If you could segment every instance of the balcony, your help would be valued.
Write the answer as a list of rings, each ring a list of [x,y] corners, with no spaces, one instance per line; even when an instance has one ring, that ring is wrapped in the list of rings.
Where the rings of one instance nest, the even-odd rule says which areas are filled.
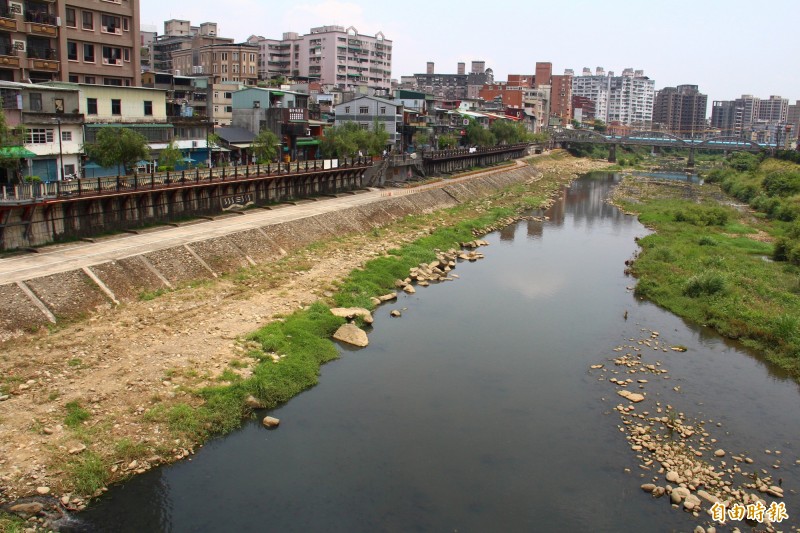
[[[55,72],[59,70],[60,64],[57,58],[57,53],[55,49],[45,48],[35,48],[29,47],[27,51],[28,61],[28,68],[32,70]]]
[[[7,4],[4,2],[0,4],[0,30],[10,31],[13,32],[17,31],[17,23],[15,13],[10,10]]]
[[[12,44],[4,42],[5,43],[0,43],[0,66],[11,68],[20,68],[20,59],[18,56],[18,51]]]
[[[122,59],[119,59],[103,57],[102,60],[102,64],[108,66],[118,66],[122,67],[123,63]]]

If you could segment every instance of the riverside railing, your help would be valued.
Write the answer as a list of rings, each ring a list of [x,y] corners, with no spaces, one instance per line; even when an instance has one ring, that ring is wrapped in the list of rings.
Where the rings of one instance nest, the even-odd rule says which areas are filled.
[[[57,199],[67,199],[125,192],[133,192],[211,183],[230,182],[258,177],[283,176],[297,175],[315,171],[340,170],[351,168],[364,168],[372,165],[372,159],[362,157],[350,159],[301,161],[288,163],[244,165],[227,167],[199,168],[179,171],[155,172],[122,176],[110,176],[4,186],[0,188],[0,204],[27,203]]]

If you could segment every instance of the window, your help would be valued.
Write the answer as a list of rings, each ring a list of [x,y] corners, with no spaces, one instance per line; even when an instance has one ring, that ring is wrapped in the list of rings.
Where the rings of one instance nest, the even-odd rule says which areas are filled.
[[[234,61],[238,61],[239,59],[239,53],[237,52],[233,52],[232,55],[232,60]]]
[[[119,99],[112,99],[111,102],[111,109],[112,115],[121,115],[121,100]]]
[[[95,84],[96,82],[96,81],[94,76],[85,76],[85,83],[88,84]]]
[[[232,113],[232,106],[226,106],[225,108],[225,112],[228,113]]]
[[[84,43],[84,62],[93,63],[95,62],[95,52],[93,44]],[[89,83],[88,81],[85,83]]]
[[[87,98],[87,114],[92,115],[96,115],[98,114],[97,107],[97,99],[95,98]]]
[[[76,13],[74,8],[66,8],[65,16],[66,20],[66,27],[77,28],[76,17]]]
[[[381,115],[385,115],[386,113],[386,107],[384,106],[383,105],[380,109],[380,113]]]
[[[54,129],[36,128],[32,128],[27,130],[26,141],[27,144],[45,144],[54,142]]]
[[[126,62],[130,62],[130,50],[126,48],[122,50],[123,52],[123,60]]]
[[[64,174],[67,175],[74,175],[76,172],[76,168],[74,164],[65,164],[64,167]]]
[[[101,14],[101,30],[106,33],[118,34],[122,34],[122,26],[120,17],[106,14]]]
[[[103,46],[102,49],[103,64],[110,65],[122,65],[122,49],[117,47]]]
[[[93,13],[88,11],[82,11],[82,28],[85,30],[94,30],[93,17]]]
[[[77,83],[79,82],[79,78],[78,75],[70,74],[68,80],[71,83]]]
[[[222,58],[221,56],[222,61],[227,61],[228,57],[227,58],[228,54],[223,52],[224,53],[221,53]]]
[[[122,18],[122,25],[123,31],[129,31],[129,20],[126,16],[125,18]]]
[[[144,115],[147,116],[152,116],[153,114],[153,110],[152,101],[144,101]]]
[[[350,106],[346,106],[345,109],[345,113],[350,113]]]
[[[123,84],[122,79],[118,78],[104,78],[103,80],[103,84],[107,86],[122,86]]]
[[[29,94],[30,110],[33,111],[42,111],[42,93],[33,93],[33,92]]]
[[[232,92],[225,92],[224,94],[224,98],[227,99],[231,99],[232,97]]]
[[[70,131],[62,131],[61,136],[61,140],[64,142],[71,142],[72,140],[72,132]]]
[[[369,114],[369,107],[367,106],[360,106],[359,109],[359,114]]]
[[[72,41],[67,41],[67,56],[68,60],[73,61],[78,61],[78,48],[76,43]]]

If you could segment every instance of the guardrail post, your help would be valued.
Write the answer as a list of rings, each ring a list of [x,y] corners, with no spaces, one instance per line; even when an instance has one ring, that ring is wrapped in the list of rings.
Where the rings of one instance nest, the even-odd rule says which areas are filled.
[[[119,192],[121,187],[121,182],[119,174],[116,178],[116,191]]]
[[[238,178],[238,173],[239,167],[238,165],[234,167],[234,178]]]
[[[249,170],[250,166],[248,164],[245,168],[245,177],[248,178],[249,178]]]

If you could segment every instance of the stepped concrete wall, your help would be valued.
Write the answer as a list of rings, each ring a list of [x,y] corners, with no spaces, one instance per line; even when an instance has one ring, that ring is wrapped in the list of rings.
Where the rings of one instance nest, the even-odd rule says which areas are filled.
[[[401,190],[374,203],[237,232],[224,236],[186,244],[58,274],[0,286],[0,301],[5,302],[5,312],[0,315],[0,341],[22,335],[41,326],[87,316],[102,308],[137,300],[142,293],[172,288],[197,280],[209,279],[244,267],[274,261],[289,252],[305,247],[314,242],[353,233],[361,233],[390,224],[394,221],[411,214],[428,213],[480,198],[518,183],[530,181],[539,175],[533,168],[523,166],[482,176],[413,193]]]

